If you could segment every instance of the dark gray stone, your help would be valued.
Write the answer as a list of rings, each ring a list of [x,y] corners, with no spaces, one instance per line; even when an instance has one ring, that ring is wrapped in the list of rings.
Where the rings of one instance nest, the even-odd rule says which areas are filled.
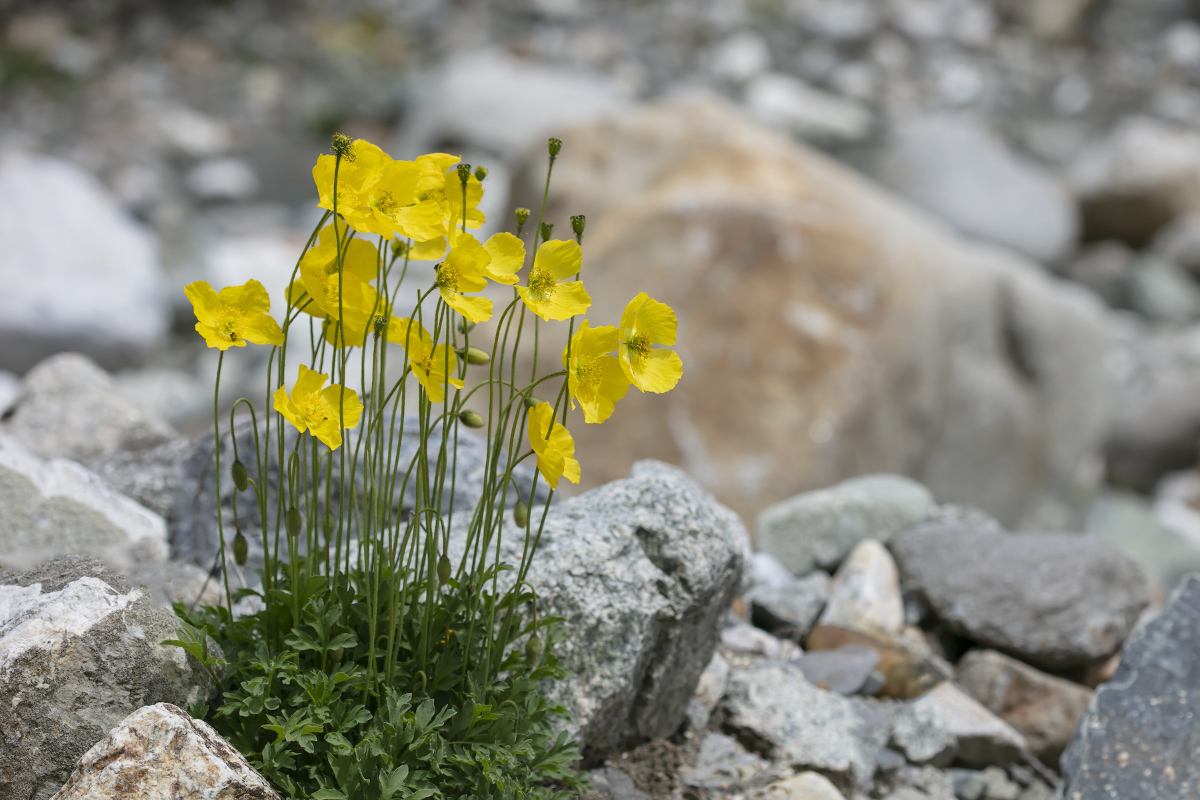
[[[818,571],[799,579],[792,579],[781,586],[756,586],[747,596],[751,609],[751,618],[754,624],[779,636],[799,641],[806,635],[821,613],[829,596],[830,586],[830,576],[826,573]]]
[[[1098,688],[1062,761],[1067,787],[1064,796],[1070,800],[1179,800],[1200,796],[1200,576],[1191,575],[1176,588],[1162,613],[1129,639],[1122,652],[1121,662],[1112,680]]]
[[[903,533],[890,543],[906,587],[919,591],[950,630],[1048,669],[1064,669],[1089,665],[1109,657],[1119,648],[1148,602],[1148,585],[1139,565],[1105,542],[1085,535],[1059,534],[1007,534],[946,525],[925,525]]]

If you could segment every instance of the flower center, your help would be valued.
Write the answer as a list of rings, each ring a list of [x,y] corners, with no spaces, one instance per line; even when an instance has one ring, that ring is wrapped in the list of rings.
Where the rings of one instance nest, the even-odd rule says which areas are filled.
[[[301,417],[307,427],[316,427],[322,424],[328,420],[330,416],[330,411],[327,403],[317,397],[306,402],[302,403],[300,409],[301,413]]]
[[[603,367],[598,357],[593,355],[581,355],[576,358],[574,371],[576,380],[581,387],[592,387],[601,381],[603,373]]]
[[[220,318],[217,328],[221,336],[232,342],[237,342],[240,337],[236,330],[240,327],[241,315],[232,309],[226,309]]]
[[[422,201],[431,200],[440,205],[445,205],[447,199],[444,189],[435,189],[425,192],[420,198]]]
[[[625,343],[629,350],[640,359],[646,358],[651,350],[651,341],[648,333],[631,331],[628,339]]]
[[[557,284],[552,274],[544,270],[539,269],[535,269],[530,272],[528,291],[530,296],[539,301],[544,302],[548,301],[553,294]]]
[[[459,280],[459,272],[457,268],[444,262],[437,266],[437,284],[440,289],[444,289],[450,292],[457,292]]]
[[[384,191],[376,198],[372,204],[374,208],[378,209],[384,215],[390,217],[394,214],[398,207],[398,204],[390,191]]]

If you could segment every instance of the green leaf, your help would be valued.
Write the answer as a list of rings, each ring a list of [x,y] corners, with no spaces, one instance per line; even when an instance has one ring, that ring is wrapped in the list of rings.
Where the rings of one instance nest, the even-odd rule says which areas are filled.
[[[405,787],[405,783],[409,773],[409,768],[404,764],[392,770],[381,770],[379,774],[380,790],[381,788],[380,800],[393,800]]]
[[[311,795],[312,800],[347,800],[347,795],[338,790],[330,788],[324,788]]]

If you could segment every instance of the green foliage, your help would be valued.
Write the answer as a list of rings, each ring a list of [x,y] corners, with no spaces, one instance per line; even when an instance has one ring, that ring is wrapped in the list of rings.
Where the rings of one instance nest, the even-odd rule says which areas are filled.
[[[205,633],[213,635],[225,651],[228,661],[224,702],[210,720],[285,797],[316,800],[416,800],[465,797],[565,799],[585,786],[571,765],[580,758],[575,744],[554,731],[565,712],[539,694],[538,683],[564,677],[551,648],[560,635],[556,619],[531,617],[532,593],[514,590],[497,596],[482,591],[480,599],[451,579],[430,614],[440,639],[427,661],[427,673],[417,669],[425,600],[413,584],[403,589],[402,604],[411,609],[395,640],[394,675],[379,689],[378,675],[386,670],[387,654],[379,642],[369,647],[371,618],[365,575],[354,570],[309,586],[299,619],[293,624],[290,602],[273,603],[258,613],[234,619],[226,609],[210,607],[191,615],[173,643],[199,658],[211,670],[219,665],[208,653]],[[539,630],[551,645],[531,664],[522,643]],[[463,635],[480,619],[496,619],[497,639]],[[281,571],[274,590],[290,597],[292,588]],[[385,598],[397,587],[393,575],[375,596]]]

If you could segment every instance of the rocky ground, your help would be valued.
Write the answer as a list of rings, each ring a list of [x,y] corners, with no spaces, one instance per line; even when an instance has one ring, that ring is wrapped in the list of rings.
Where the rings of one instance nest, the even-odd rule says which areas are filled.
[[[564,653],[577,678],[561,687],[598,794],[613,797],[1013,800],[1196,796],[1200,582],[1200,436],[1200,9],[1186,0],[732,0],[281,3],[0,0],[0,468],[0,796],[67,798],[105,791],[117,762],[136,772],[163,759],[133,744],[169,734],[189,743],[173,775],[216,776],[208,789],[262,797],[260,778],[180,709],[211,688],[198,671],[151,645],[171,599],[217,598],[208,575],[214,551],[209,437],[214,358],[196,337],[180,287],[193,279],[283,287],[315,216],[309,169],[335,129],[374,140],[400,156],[442,148],[489,167],[488,218],[540,201],[544,137],[563,136],[548,218],[587,213],[586,269],[596,317],[612,318],[642,288],[678,309],[685,377],[664,404],[629,396],[603,432],[576,430],[587,492],[552,514],[539,570],[552,611],[612,643]],[[260,353],[226,359],[223,400],[262,395]]]

